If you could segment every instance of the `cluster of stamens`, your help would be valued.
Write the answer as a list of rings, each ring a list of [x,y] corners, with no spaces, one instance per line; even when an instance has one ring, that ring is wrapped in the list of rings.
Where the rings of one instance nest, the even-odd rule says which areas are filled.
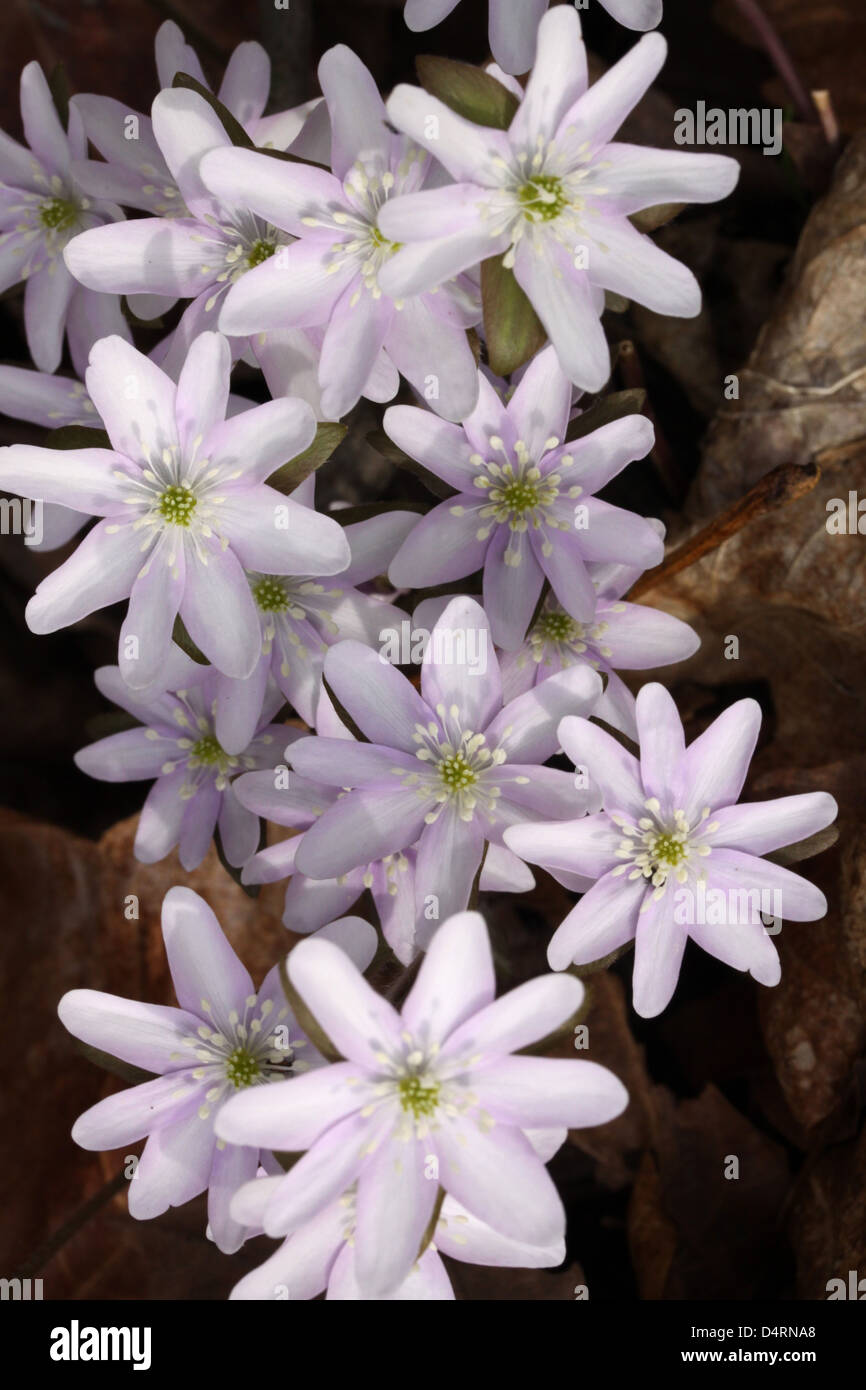
[[[378,226],[378,217],[382,206],[393,195],[400,192],[415,163],[423,162],[427,155],[409,146],[395,171],[383,169],[374,161],[357,161],[349,171],[344,182],[344,192],[348,206],[336,209],[323,209],[319,215],[310,215],[301,219],[306,227],[335,229],[340,235],[331,248],[328,272],[334,274],[351,262],[361,277],[362,287],[355,290],[349,302],[352,308],[358,303],[364,290],[377,300],[383,294],[377,280],[383,265],[400,249],[400,245],[385,237]]]
[[[622,832],[623,836],[615,856],[625,861],[612,870],[614,876],[628,875],[629,880],[646,879],[653,888],[652,895],[643,903],[641,910],[663,895],[670,877],[680,884],[686,883],[691,873],[702,879],[705,871],[696,869],[694,860],[709,856],[712,847],[699,837],[703,830],[711,832],[717,828],[717,821],[704,825],[711,813],[709,806],[704,808],[695,824],[691,825],[684,810],[676,809],[668,816],[664,816],[658,798],[650,797],[643,804],[650,814],[639,818],[635,827],[622,816],[613,813],[610,818]]]
[[[392,770],[407,786],[416,788],[423,800],[431,799],[437,804],[425,816],[426,823],[433,824],[447,804],[453,806],[461,820],[470,821],[479,808],[489,820],[495,819],[496,803],[502,790],[491,782],[490,773],[506,761],[506,753],[503,747],[489,748],[485,735],[462,727],[459,707],[455,704],[448,707],[440,703],[435,707],[441,723],[416,724],[413,739],[417,746],[416,759],[429,766],[429,771],[408,773],[400,767]]]
[[[527,531],[530,526],[534,529],[570,530],[571,523],[554,512],[554,504],[561,498],[577,499],[584,491],[579,484],[563,487],[563,471],[570,469],[574,462],[573,455],[563,455],[555,470],[545,473],[532,460],[525,442],[517,439],[510,454],[500,435],[490,435],[490,453],[502,455],[503,462],[473,452],[469,460],[478,472],[472,481],[475,488],[486,494],[488,501],[477,512],[483,524],[476,530],[476,538],[483,541],[489,538],[495,525],[507,525],[512,533],[519,534]],[[516,568],[521,562],[521,551],[509,541],[503,557],[506,564]],[[560,441],[553,436],[544,443],[544,454],[558,447]],[[463,504],[457,503],[449,508],[453,515],[463,516],[467,509]],[[548,556],[554,547],[548,538],[542,544],[543,552]]]
[[[194,1081],[210,1080],[212,1083],[198,1112],[200,1119],[207,1119],[216,1105],[238,1090],[283,1079],[305,1070],[307,1065],[295,1055],[307,1045],[306,1039],[297,1037],[289,1041],[289,1011],[286,1005],[276,1010],[272,999],[260,1002],[255,994],[246,998],[243,1016],[233,1009],[219,1027],[203,1021],[195,1032],[183,1038],[184,1051],[173,1054],[172,1060],[184,1063],[196,1059],[191,1074]],[[214,1021],[212,1003],[202,998],[200,1006],[202,1014]]]
[[[228,755],[219,743],[214,732],[215,700],[207,712],[195,706],[200,699],[199,692],[177,691],[176,696],[178,702],[173,711],[174,720],[185,732],[176,741],[178,756],[168,760],[161,766],[161,774],[169,775],[183,764],[187,772],[187,777],[178,793],[185,801],[195,796],[201,788],[203,780],[213,778],[217,791],[225,791],[234,776],[243,771],[256,769],[257,759],[251,754]],[[165,734],[158,729],[148,728],[145,736],[154,741],[165,739]],[[272,742],[272,734],[260,734],[259,741],[265,744]]]
[[[450,1058],[446,1067],[439,1062],[439,1043],[426,1044],[407,1031],[401,1035],[401,1049],[395,1054],[383,1049],[375,1054],[381,1070],[373,1088],[374,1099],[361,1114],[370,1115],[382,1101],[396,1101],[399,1115],[393,1136],[402,1141],[424,1138],[444,1120],[453,1119],[478,1106],[478,1099],[469,1089],[461,1075],[479,1062],[481,1057]],[[493,1121],[485,1112],[479,1112],[476,1119],[484,1127],[492,1127]]]

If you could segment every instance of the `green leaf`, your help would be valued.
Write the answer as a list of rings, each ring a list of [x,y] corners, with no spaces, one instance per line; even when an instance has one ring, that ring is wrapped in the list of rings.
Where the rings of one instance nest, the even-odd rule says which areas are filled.
[[[50,431],[45,441],[45,447],[63,450],[74,450],[90,448],[112,449],[110,438],[105,430],[76,425],[66,425]]]
[[[497,256],[483,261],[481,269],[481,286],[485,335],[487,343],[489,365],[494,373],[501,376],[508,376],[532,357],[544,345],[547,335],[535,311],[511,270],[503,266],[501,257]]]
[[[187,73],[179,72],[175,74],[172,87],[191,90],[198,94],[216,113],[234,146],[252,149],[256,148],[252,140],[243,127],[226,107],[203,85]]]
[[[583,437],[607,424],[631,414],[641,414],[646,400],[646,392],[641,388],[632,388],[627,390],[612,393],[599,400],[570,423],[566,433],[566,442],[572,442]]]
[[[478,125],[507,130],[519,106],[518,98],[492,75],[471,64],[433,55],[421,55],[416,58],[416,68],[421,86],[462,117]]]
[[[75,1038],[74,1043],[77,1049],[83,1056],[96,1065],[130,1083],[136,1085],[154,1079],[156,1074],[134,1066],[112,1055]]]
[[[338,716],[347,728],[359,742],[365,743],[371,741],[363,733],[338,699],[324,675],[322,677],[323,686],[331,701]]]
[[[346,435],[348,426],[340,423],[327,422],[318,424],[315,439],[308,448],[283,465],[267,480],[269,485],[285,495],[295,490],[309,475],[315,471],[331,457]]]
[[[646,208],[630,215],[629,220],[640,232],[649,233],[666,224],[678,215],[687,204],[681,203],[669,203]]]
[[[331,1062],[339,1062],[345,1060],[309,1009],[289,978],[287,967],[287,957],[283,957],[279,965],[279,976],[286,999],[300,1028],[321,1054]]]
[[[192,660],[201,665],[210,665],[209,661],[192,640],[179,614],[176,617],[172,633],[172,639]]]

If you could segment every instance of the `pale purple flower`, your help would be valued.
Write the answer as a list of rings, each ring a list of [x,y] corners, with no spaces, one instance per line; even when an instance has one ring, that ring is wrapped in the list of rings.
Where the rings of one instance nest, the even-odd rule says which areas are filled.
[[[252,735],[244,749],[230,753],[220,744],[215,717],[218,673],[211,668],[200,666],[178,652],[172,659],[174,682],[170,691],[145,697],[129,689],[116,666],[100,668],[94,676],[100,692],[140,721],[140,726],[110,735],[78,751],[74,759],[81,772],[110,783],[156,779],[141,810],[133,851],[140,862],[156,863],[178,846],[181,865],[190,872],[203,861],[217,828],[227,861],[237,867],[243,866],[259,847],[260,827],[258,816],[246,808],[235,795],[234,780],[239,774],[276,765],[287,737],[299,736],[297,732],[270,721],[284,703],[282,694],[272,683],[264,689]]]
[[[490,0],[489,21],[489,44],[498,64],[509,74],[524,73],[530,68],[535,52],[538,23],[548,6],[549,0]],[[648,30],[656,27],[662,18],[663,0],[598,0],[618,22],[631,29]],[[460,0],[406,0],[405,19],[409,28],[417,32],[423,32],[436,26],[454,10]]]
[[[93,348],[85,384],[111,439],[112,449],[56,450],[20,445],[0,449],[0,487],[102,517],[64,564],[43,580],[27,607],[27,624],[38,633],[52,632],[129,596],[130,602],[120,639],[119,662],[124,678],[136,689],[152,685],[168,655],[178,611],[193,641],[220,672],[242,678],[252,673],[262,650],[257,612],[244,571],[251,568],[264,574],[335,574],[350,561],[342,527],[267,486],[266,479],[286,461],[307,448],[316,433],[311,408],[296,399],[272,401],[225,420],[231,362],[228,344],[218,333],[198,336],[186,359],[177,385],[151,361],[119,338],[104,339]]]
[[[175,298],[191,299],[176,328],[160,345],[155,358],[174,379],[196,334],[215,328],[228,289],[248,272],[274,256],[290,239],[278,228],[254,215],[244,203],[230,199],[216,200],[202,182],[199,170],[204,154],[215,149],[231,150],[230,138],[215,112],[198,93],[185,89],[162,90],[153,103],[153,136],[180,192],[186,211],[181,215],[138,218],[76,237],[65,250],[66,265],[78,281],[94,290],[149,296],[164,297],[170,304]],[[234,344],[237,355],[246,344]],[[278,163],[261,154],[266,163]]]
[[[371,988],[332,943],[315,938],[300,942],[288,956],[287,969],[293,986],[341,1055],[347,1059],[268,1093],[235,1097],[218,1116],[218,1134],[232,1142],[306,1151],[277,1186],[260,1216],[266,1233],[281,1235],[301,1227],[357,1183],[354,1224],[354,1276],[364,1298],[381,1298],[402,1283],[415,1263],[441,1187],[474,1217],[509,1239],[544,1248],[562,1239],[566,1214],[548,1172],[523,1130],[603,1124],[624,1110],[628,1096],[615,1075],[593,1062],[512,1055],[557,1029],[575,1013],[585,994],[579,981],[569,976],[540,976],[497,1001],[490,941],[481,915],[460,912],[439,927],[400,1014]]]
[[[346,527],[344,533],[352,555],[349,567],[333,577],[279,576],[250,572],[247,577],[261,630],[260,656],[251,676],[242,681],[221,675],[217,683],[217,733],[228,751],[238,751],[248,742],[269,675],[304,722],[315,726],[322,683],[322,666],[328,647],[345,638],[376,645],[381,629],[398,624],[406,614],[355,587],[383,573],[401,543],[419,518],[416,512],[390,511]],[[300,489],[293,496],[298,503],[304,502]]]
[[[311,1299],[326,1289],[327,1300],[356,1301],[364,1298],[355,1273],[356,1191],[352,1188],[290,1235],[264,1263],[240,1280],[229,1295],[232,1300]],[[542,1248],[507,1237],[473,1216],[450,1196],[445,1196],[431,1241],[402,1283],[381,1297],[383,1301],[453,1301],[454,1294],[441,1254],[465,1263],[499,1267],[543,1268],[562,1264],[566,1255],[564,1239],[558,1238]],[[261,1228],[263,1215],[281,1184],[280,1176],[261,1175],[237,1192],[231,1206],[237,1221],[254,1228]],[[567,1130],[527,1130],[526,1137],[543,1162],[547,1162],[566,1139]]]
[[[79,287],[62,261],[67,242],[86,229],[122,218],[121,210],[112,204],[91,199],[78,183],[72,165],[85,154],[86,138],[79,115],[70,107],[68,130],[64,131],[40,64],[31,61],[23,70],[20,84],[21,116],[27,148],[0,131],[0,292],[25,280],[24,314],[26,338],[31,357],[40,371],[53,372],[61,362],[64,334],[68,335],[70,350],[77,372],[83,373],[90,348],[98,338],[111,333],[130,336],[116,296],[99,296]]]
[[[222,330],[233,335],[258,334],[272,329],[325,327],[319,367],[323,414],[336,419],[346,414],[364,393],[382,352],[441,415],[457,420],[472,410],[476,395],[474,361],[465,330],[481,318],[477,294],[467,286],[445,285],[439,293],[391,297],[380,289],[380,272],[396,252],[393,243],[382,235],[378,221],[389,200],[421,188],[430,164],[429,156],[385,125],[386,111],[369,71],[349,49],[339,45],[326,53],[319,66],[319,77],[331,117],[333,172],[270,159],[256,152],[237,148],[216,150],[203,159],[202,176],[216,197],[244,207],[299,240],[231,287],[219,319]],[[390,396],[398,386],[395,372]]]
[[[580,622],[592,621],[597,597],[586,562],[630,562],[645,568],[660,562],[664,547],[656,530],[644,519],[593,496],[631,461],[644,457],[653,445],[653,425],[642,415],[626,415],[571,443],[564,442],[571,409],[571,383],[559,365],[555,349],[549,346],[531,362],[506,407],[480,370],[478,406],[460,428],[414,406],[394,406],[385,413],[384,428],[404,451],[458,491],[429,512],[412,532],[390,566],[389,577],[397,587],[424,587],[448,583],[483,568],[483,596],[495,644],[509,651],[521,646],[547,578],[563,609]]]
[[[88,138],[105,161],[86,160],[75,164],[75,172],[82,186],[93,195],[160,216],[189,217],[183,194],[156,138],[151,118],[110,97],[87,93],[72,98]],[[320,98],[296,108],[264,117],[270,85],[270,59],[259,43],[245,41],[233,51],[217,94],[219,100],[243,127],[256,145],[284,150],[294,145],[298,153],[314,159],[327,158],[328,142],[326,113]],[[182,32],[173,21],[165,21],[154,40],[160,88],[171,88],[176,73],[185,73],[209,88],[195,50],[186,44]],[[154,317],[169,305],[153,305],[151,312],[142,312],[147,306],[133,297],[133,306],[142,318]]]
[[[523,99],[507,132],[473,124],[418,87],[398,86],[386,106],[394,125],[436,155],[456,183],[390,201],[379,214],[382,234],[403,247],[379,272],[382,291],[392,295],[420,294],[493,256],[501,256],[534,306],[571,380],[588,390],[600,390],[610,372],[609,350],[600,320],[607,289],[662,313],[690,317],[700,312],[701,292],[692,272],[664,252],[630,223],[627,215],[658,203],[715,201],[731,191],[740,170],[736,160],[723,156],[644,148],[611,141],[616,131],[653,81],[664,61],[667,46],[660,34],[647,35],[590,89],[578,14],[570,5],[558,5],[542,17],[536,62]]]
[[[272,1155],[253,1147],[228,1145],[215,1134],[215,1121],[226,1099],[239,1091],[295,1077],[310,1068],[323,1066],[325,1061],[302,1032],[286,1002],[276,966],[269,972],[258,994],[206,901],[186,887],[174,887],[164,897],[162,913],[163,937],[179,1008],[147,1004],[84,988],[65,993],[58,1007],[59,1018],[74,1037],[128,1064],[156,1074],[154,1078],[102,1100],[78,1117],[71,1137],[86,1150],[112,1150],[148,1139],[129,1185],[129,1214],[139,1219],[150,1219],[207,1191],[209,1232],[219,1248],[228,1254],[238,1249],[250,1232],[230,1215],[230,1200],[239,1187],[254,1176],[261,1161],[271,1174],[281,1170]],[[362,919],[346,919],[326,929],[334,950],[344,952],[364,970],[375,952],[375,932]]]
[[[547,956],[554,970],[596,961],[635,940],[634,1007],[644,1018],[660,1014],[673,996],[688,936],[720,960],[770,986],[780,979],[779,955],[760,917],[805,921],[821,918],[828,908],[823,893],[806,879],[760,856],[806,838],[830,824],[838,813],[834,798],[822,792],[737,805],[760,729],[761,707],[751,698],[734,703],[686,749],[682,725],[672,698],[660,684],[643,686],[635,703],[640,742],[640,762],[600,728],[581,717],[563,718],[558,735],[568,756],[601,788],[604,811],[571,823],[514,827],[504,838],[517,855],[591,880],[593,885],[556,931]]]
[[[291,876],[286,892],[283,923],[297,933],[309,933],[347,911],[367,888],[371,892],[385,939],[401,962],[408,965],[420,949],[425,948],[439,924],[439,910],[423,895],[416,899],[416,852],[413,846],[349,870],[337,878],[313,879],[297,871],[294,863],[304,835],[296,835],[261,850],[245,863],[241,881],[248,884],[272,883]],[[303,832],[340,799],[342,791],[280,768],[275,771],[250,772],[239,777],[233,788],[238,800],[250,811],[275,824]],[[479,890],[504,892],[529,891],[535,884],[530,870],[502,845],[488,844],[479,881]],[[334,736],[351,739],[351,735],[340,725]]]
[[[584,813],[593,799],[569,774],[542,766],[557,750],[556,724],[575,702],[589,715],[601,691],[601,679],[587,667],[565,671],[503,706],[499,666],[483,609],[470,598],[452,601],[434,628],[421,670],[421,693],[382,656],[355,642],[342,642],[329,650],[323,670],[330,689],[369,743],[324,737],[302,738],[289,751],[290,764],[305,778],[350,791],[325,811],[306,832],[294,860],[298,871],[312,878],[337,878],[355,868],[417,845],[415,880],[418,918],[432,894],[440,921],[466,906],[488,842],[501,844],[506,825]]]
[[[656,668],[688,659],[698,648],[701,640],[690,626],[671,614],[644,605],[626,602],[622,597],[640,575],[640,566],[617,564],[588,566],[598,597],[591,621],[582,623],[568,614],[552,593],[547,596],[524,644],[516,651],[503,654],[501,661],[504,698],[510,699],[558,671],[575,664],[588,664],[605,677],[605,690],[595,707],[594,716],[636,740],[635,698],[616,671]]]

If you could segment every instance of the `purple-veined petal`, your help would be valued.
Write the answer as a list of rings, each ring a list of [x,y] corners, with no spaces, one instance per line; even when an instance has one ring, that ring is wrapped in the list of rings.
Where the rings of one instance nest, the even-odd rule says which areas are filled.
[[[487,728],[486,737],[491,746],[502,739],[507,750],[509,762],[542,763],[557,750],[561,739],[561,719],[566,712],[579,709],[587,714],[591,712],[601,691],[601,680],[591,668],[574,666],[552,676],[506,705]]]
[[[436,622],[422,663],[421,686],[424,699],[432,710],[442,703],[448,709],[455,703],[459,708],[462,727],[476,732],[484,729],[502,706],[499,666],[484,609],[473,599],[461,596],[452,600]]]
[[[339,179],[345,179],[356,162],[375,164],[376,160],[387,161],[390,151],[390,135],[385,124],[386,112],[376,84],[369,71],[352,50],[340,43],[327,51],[319,64],[317,73],[330,116],[332,169]]]
[[[716,827],[712,832],[702,827],[701,837],[709,844],[761,856],[787,845],[794,844],[815,834],[833,822],[838,814],[837,802],[828,793],[816,792],[783,797],[760,802],[743,803],[714,810],[712,820]]]
[[[175,418],[176,388],[173,382],[148,358],[122,339],[115,337],[101,340],[92,349],[86,379],[87,389],[102,419],[114,449],[120,454],[148,468],[153,458],[160,459],[165,448],[175,448],[179,443]]]
[[[247,998],[255,993],[250,977],[228,942],[211,908],[199,895],[185,887],[173,887],[164,898],[162,912],[162,926],[167,956],[178,1001],[181,1007],[210,1020],[217,1029],[231,1036],[233,1032],[229,1017],[235,1011],[243,1017]]]
[[[425,397],[433,410],[450,421],[462,420],[473,410],[477,399],[477,378],[474,357],[464,329],[433,312],[433,303],[429,296],[418,295],[402,301],[390,321],[384,344],[395,365],[420,395]]]
[[[130,545],[129,527],[113,528],[108,521],[102,521],[84,537],[73,555],[43,580],[26,608],[26,619],[31,631],[42,634],[58,630],[124,598],[129,594],[141,561],[141,555],[137,548]]]
[[[387,574],[397,588],[424,587],[462,578],[482,567],[489,543],[487,535],[479,539],[479,529],[485,529],[479,515],[483,502],[467,495],[458,495],[435,507],[419,520],[391,563]]]
[[[72,1130],[72,1139],[83,1148],[90,1150],[113,1149],[134,1142],[164,1125],[183,1119],[200,1105],[207,1088],[207,1082],[195,1082],[190,1071],[174,1072],[112,1095],[94,1105],[77,1119]]]
[[[0,448],[0,488],[45,503],[62,505],[84,514],[106,515],[122,512],[124,498],[130,494],[129,483],[117,474],[124,460],[108,449],[60,450],[20,444]]]
[[[332,310],[322,347],[319,368],[319,377],[322,390],[322,411],[327,419],[339,419],[350,411],[359,399],[385,341],[391,322],[396,311],[391,300],[384,295],[376,297],[357,276],[348,284]]]
[[[159,680],[172,646],[172,632],[185,587],[186,559],[184,550],[169,533],[163,532],[134,581],[131,589],[129,606],[121,630],[119,649],[119,668],[124,679],[133,689],[146,689]]]
[[[509,827],[504,833],[505,844],[523,859],[535,864],[579,874],[592,879],[598,879],[619,863],[616,853],[623,837],[606,814],[594,814],[572,821],[530,824]]]
[[[67,991],[58,1005],[58,1017],[71,1034],[92,1046],[134,1066],[156,1074],[179,1069],[184,1062],[188,1064],[192,1055],[183,1040],[195,1034],[201,1019],[181,1009],[144,1003],[89,989]]]
[[[762,716],[760,705],[754,699],[745,699],[737,702],[722,713],[686,750],[684,762],[684,778],[686,786],[686,815],[691,820],[707,806],[711,808],[734,805],[740,795],[758,738]]]
[[[653,682],[642,687],[636,698],[636,717],[640,747],[641,780],[646,794],[659,800],[665,818],[681,806],[684,787],[683,766],[685,751],[685,738],[681,721],[675,703],[666,688],[659,683]]]
[[[166,219],[161,217],[136,219],[92,228],[73,238],[64,249],[65,263],[74,278],[89,289],[124,294],[145,293],[191,298],[200,294],[215,282],[216,268],[205,263],[206,252],[202,244],[202,225],[192,219]]]
[[[180,795],[186,780],[186,769],[182,767],[171,774],[159,778],[150,790],[141,811],[134,843],[134,855],[141,863],[154,863],[164,858],[178,842],[184,814],[188,803]]]
[[[493,1056],[513,1052],[528,1046],[553,1032],[576,1012],[585,996],[581,982],[571,976],[546,974],[532,979],[490,1003],[459,1026],[451,1033],[442,1049],[441,1057],[454,1058],[467,1053],[485,1053]]]
[[[422,1239],[433,1211],[439,1185],[425,1175],[427,1142],[416,1138],[406,1140],[396,1135],[388,1135],[380,1143],[360,1174],[356,1201],[355,1272],[359,1287],[367,1298],[376,1299],[388,1294],[408,1276],[417,1259]]]
[[[509,1055],[470,1073],[470,1084],[480,1103],[500,1123],[519,1127],[564,1125],[570,1128],[580,1128],[607,1123],[623,1111],[628,1103],[628,1095],[623,1085],[610,1070],[591,1061]]]
[[[563,371],[554,348],[550,345],[531,360],[506,408],[517,435],[526,445],[530,458],[537,463],[550,451],[550,439],[563,441],[570,416],[573,389],[570,381]]]
[[[688,933],[674,920],[675,898],[670,885],[660,898],[648,895],[646,908],[638,914],[636,933],[633,984],[633,1006],[639,1015],[646,1018],[655,1017],[666,1008],[675,991]]]
[[[604,150],[604,194],[598,200],[605,209],[624,215],[665,203],[688,202],[714,202],[727,196],[737,183],[740,171],[739,163],[729,156],[657,149],[621,143],[611,143]]]
[[[376,1071],[381,1067],[379,1056],[383,1050],[392,1051],[400,1045],[400,1018],[392,1006],[368,984],[357,968],[337,945],[318,936],[301,941],[288,956],[287,970],[292,983],[320,1025],[339,1051],[356,1065]]]
[[[590,964],[611,954],[634,937],[640,908],[646,892],[646,879],[631,880],[626,876],[615,877],[608,872],[593,885],[555,931],[548,948],[548,960],[553,970],[564,970],[571,964]]]
[[[231,549],[224,549],[216,537],[200,542],[195,551],[190,545],[186,553],[186,580],[180,612],[184,623],[192,639],[208,659],[224,674],[237,678],[246,678],[252,673],[261,653],[261,631],[256,608],[241,564]]]
[[[359,643],[346,640],[330,649],[325,660],[325,677],[340,702],[365,735],[374,743],[401,749],[415,756],[417,744],[414,738],[418,723],[426,727],[432,718],[432,711],[407,679],[393,668],[384,657]]]
[[[524,1135],[517,1129],[498,1125],[488,1132],[467,1118],[444,1124],[433,1132],[432,1143],[440,1159],[440,1181],[445,1190],[477,1217],[505,1235],[543,1246],[562,1237],[565,1219],[561,1201],[551,1178]],[[521,1200],[514,1201],[519,1191]]]

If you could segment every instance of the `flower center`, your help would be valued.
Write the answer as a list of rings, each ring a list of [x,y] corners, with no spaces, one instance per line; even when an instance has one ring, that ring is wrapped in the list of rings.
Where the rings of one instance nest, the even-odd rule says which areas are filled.
[[[625,861],[612,871],[615,877],[627,873],[630,881],[642,877],[650,881],[654,891],[651,897],[657,899],[663,895],[670,875],[683,885],[695,867],[693,859],[705,857],[711,853],[711,846],[699,838],[702,828],[711,831],[717,829],[718,821],[704,826],[711,812],[709,807],[704,808],[693,826],[683,810],[677,808],[668,820],[662,821],[660,801],[652,796],[643,803],[650,814],[639,818],[636,826],[629,824],[624,817],[611,813],[611,819],[621,830],[624,837],[615,855]],[[640,910],[645,910],[651,900],[648,896]],[[696,876],[703,877],[703,870]]]
[[[471,821],[478,807],[491,820],[495,819],[496,802],[502,791],[493,782],[494,769],[506,761],[507,756],[503,747],[489,748],[485,735],[463,728],[458,706],[439,704],[435,707],[441,723],[416,724],[413,740],[417,746],[415,757],[425,766],[425,771],[407,772],[400,767],[392,770],[406,786],[416,789],[422,799],[436,804],[425,816],[426,823],[431,824],[437,819],[445,806],[450,804],[462,820]]]
[[[561,180],[555,176],[546,174],[539,174],[521,186],[517,195],[525,217],[532,222],[548,222],[557,218],[568,204],[568,197]]]
[[[397,1087],[400,1104],[403,1111],[411,1115],[417,1120],[423,1117],[431,1117],[437,1110],[441,1088],[439,1083],[427,1081],[418,1075],[409,1075],[400,1079]]]
[[[271,258],[275,254],[276,246],[274,242],[263,239],[257,239],[250,247],[247,256],[247,265],[249,269],[254,268]]]
[[[257,1058],[253,1055],[243,1046],[239,1046],[231,1052],[226,1061],[225,1070],[226,1077],[236,1089],[246,1087],[254,1083],[261,1076],[261,1069]]]
[[[571,643],[583,636],[583,626],[570,617],[567,613],[558,611],[551,611],[541,615],[537,624],[539,636],[544,640],[555,643]]]
[[[253,598],[260,610],[264,612],[277,613],[285,612],[291,606],[286,585],[281,580],[267,576],[256,581],[252,586]]]
[[[196,496],[187,486],[172,484],[161,493],[157,505],[160,515],[170,524],[188,527],[193,513],[197,504]]]
[[[39,219],[45,228],[53,230],[65,230],[74,224],[77,218],[78,212],[76,205],[71,200],[60,197],[55,197],[42,202],[39,211]]]
[[[190,753],[190,759],[196,759],[202,766],[217,766],[226,756],[221,746],[213,735],[206,735],[194,743]]]
[[[461,750],[446,755],[439,764],[439,774],[443,783],[450,793],[474,786],[478,779],[477,775]]]

